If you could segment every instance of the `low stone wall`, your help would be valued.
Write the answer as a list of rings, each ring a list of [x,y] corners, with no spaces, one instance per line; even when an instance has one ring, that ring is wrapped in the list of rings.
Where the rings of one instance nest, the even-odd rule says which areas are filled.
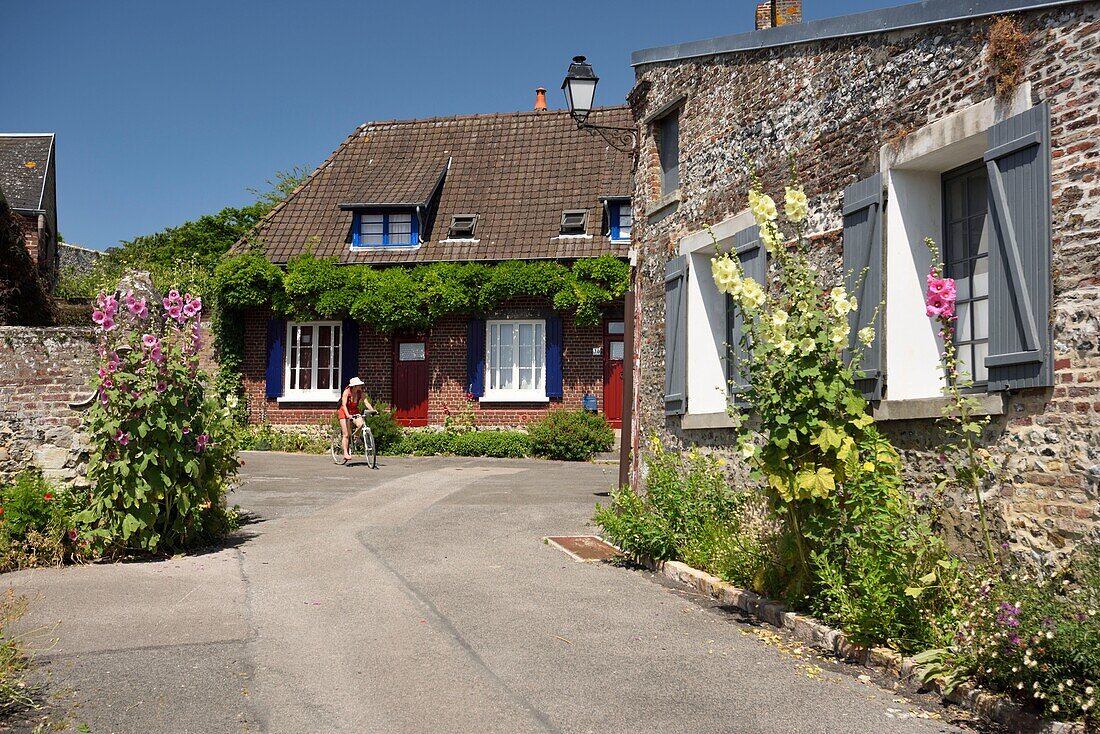
[[[61,272],[78,276],[85,276],[89,274],[98,259],[103,253],[97,250],[63,242],[59,244],[59,267]]]
[[[86,481],[84,467],[89,446],[86,437],[80,430],[81,414],[69,408],[69,403],[88,395],[95,354],[94,336],[90,328],[64,327],[35,328],[0,327],[0,482],[27,468],[38,468],[49,478],[63,482],[80,484]]]

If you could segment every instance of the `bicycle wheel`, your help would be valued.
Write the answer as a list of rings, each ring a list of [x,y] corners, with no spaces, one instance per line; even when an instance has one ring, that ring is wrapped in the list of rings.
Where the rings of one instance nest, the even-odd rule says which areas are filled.
[[[364,426],[363,432],[364,448],[364,453],[368,464],[372,469],[377,469],[377,455],[376,446],[372,431],[368,426]]]
[[[343,454],[343,448],[342,439],[343,435],[341,427],[338,424],[333,430],[330,445],[330,452],[333,462],[338,465],[346,464]]]

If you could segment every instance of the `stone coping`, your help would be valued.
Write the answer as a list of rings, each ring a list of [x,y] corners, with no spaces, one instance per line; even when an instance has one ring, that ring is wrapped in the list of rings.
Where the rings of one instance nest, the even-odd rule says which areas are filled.
[[[830,627],[808,616],[788,611],[784,605],[747,590],[736,587],[709,574],[677,561],[656,561],[646,558],[630,556],[635,560],[666,579],[685,585],[771,625],[783,629],[797,639],[817,649],[832,653],[844,660],[868,667],[884,670],[898,678],[903,685],[914,690],[925,687],[935,690],[946,700],[968,710],[984,720],[1003,726],[1021,734],[1086,734],[1084,723],[1046,721],[1028,712],[1007,697],[982,690],[970,683],[961,684],[949,695],[944,694],[938,680],[920,684],[914,675],[919,666],[910,658],[885,648],[865,648],[849,642],[841,631]]]

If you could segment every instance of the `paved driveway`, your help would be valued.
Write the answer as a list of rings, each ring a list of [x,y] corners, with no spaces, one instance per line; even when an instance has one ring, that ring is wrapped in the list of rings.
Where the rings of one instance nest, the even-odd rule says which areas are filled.
[[[380,470],[335,466],[324,457],[249,453],[242,487],[230,498],[256,517],[227,548],[172,560],[19,572],[6,578],[31,599],[30,624],[46,628],[39,640],[58,639],[38,656],[55,716],[94,732],[281,732],[738,732],[908,732],[959,731],[938,721],[919,718],[920,709],[884,689],[779,650],[714,606],[659,584],[647,573],[604,565],[580,564],[540,541],[547,534],[586,532],[587,517],[615,477],[613,466],[460,459],[384,459]]]

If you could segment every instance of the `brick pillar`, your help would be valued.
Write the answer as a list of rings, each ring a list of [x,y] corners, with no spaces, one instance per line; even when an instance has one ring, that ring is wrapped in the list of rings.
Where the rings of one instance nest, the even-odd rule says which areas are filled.
[[[755,29],[760,30],[772,27],[771,16],[771,1],[759,3],[756,7],[755,22]]]

